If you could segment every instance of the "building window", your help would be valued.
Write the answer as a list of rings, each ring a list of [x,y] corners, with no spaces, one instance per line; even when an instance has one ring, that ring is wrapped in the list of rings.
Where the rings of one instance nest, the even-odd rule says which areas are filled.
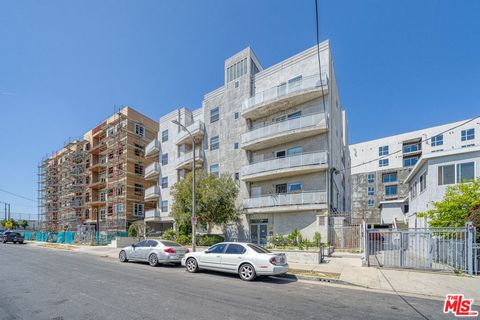
[[[411,197],[414,198],[417,196],[417,184],[415,180],[414,183],[413,181],[410,187],[411,191]]]
[[[247,70],[247,61],[248,60],[244,59],[227,68],[226,73],[227,83],[238,78],[243,75],[246,74]]]
[[[397,185],[392,185],[390,186],[385,186],[385,195],[388,196],[393,196],[397,195]]]
[[[379,162],[379,167],[384,167],[389,165],[389,159],[380,159]]]
[[[419,179],[420,188],[420,192],[423,192],[426,188],[426,174],[427,176],[426,172],[422,174]]]
[[[210,150],[215,150],[219,149],[219,136],[215,136],[210,139]]]
[[[468,129],[464,130],[461,131],[461,141],[464,141],[471,140],[475,139],[475,130],[473,127],[472,129]]]
[[[375,204],[375,203],[374,199],[368,199],[367,203],[369,207],[373,207]]]
[[[454,184],[455,182],[455,166],[453,165],[447,165],[445,166],[439,166],[438,169],[438,185],[443,185]]]
[[[123,213],[124,211],[124,204],[122,203],[117,203],[116,206],[116,213]]]
[[[277,194],[279,194],[286,193],[287,191],[287,184],[278,184],[275,186],[275,190]]]
[[[135,123],[134,128],[135,134],[136,134],[141,137],[144,137],[145,135],[145,130],[143,125],[139,123]]]
[[[217,107],[215,108],[210,110],[210,123],[211,123],[215,122],[219,120],[219,107]]]
[[[162,200],[161,203],[161,211],[164,212],[168,212],[168,200]]]
[[[134,187],[134,194],[136,195],[143,196],[143,189],[144,191],[143,185],[139,184],[135,184]]]
[[[144,215],[144,204],[142,203],[134,203],[133,206],[133,216],[136,217],[143,217]]]
[[[443,134],[441,134],[436,136],[435,136],[431,138],[431,146],[439,146],[443,145]]]
[[[375,179],[375,173],[369,173],[367,177],[367,179],[368,183],[374,183]]]
[[[164,142],[168,141],[168,129],[163,131],[162,132],[162,142]]]
[[[135,174],[139,175],[143,175],[144,173],[144,168],[142,164],[136,163],[135,164],[134,170]]]
[[[211,174],[217,177],[219,176],[219,165],[217,164],[215,164],[210,166],[210,174]]]
[[[410,167],[415,166],[418,160],[418,156],[416,156],[414,157],[404,158],[403,161],[403,166],[406,167]]]
[[[287,151],[287,155],[290,156],[296,155],[298,154],[302,154],[303,152],[303,147],[299,146],[301,147],[297,147],[289,148]]]
[[[296,119],[301,117],[302,113],[301,111],[297,111],[297,112],[289,114],[287,117],[288,120]]]
[[[236,149],[234,150],[239,149],[239,143],[237,142],[236,141],[233,145],[233,149]]]
[[[379,156],[384,156],[389,154],[389,147],[387,146],[382,146],[380,147],[379,148]]]
[[[416,143],[412,143],[414,144],[405,144],[403,147],[403,153],[408,153],[415,152],[420,150],[420,144]]]
[[[167,188],[168,188],[168,176],[166,177],[162,177],[161,180],[161,187],[162,189]]]
[[[368,190],[367,192],[369,196],[373,196],[375,194],[374,187],[370,186],[369,185]]]
[[[294,183],[292,183],[288,184],[288,192],[298,192],[302,190],[302,184],[298,182]]]
[[[106,209],[100,209],[100,220],[105,220],[106,218]]]
[[[474,170],[475,172],[474,166],[474,162],[467,162],[469,163],[465,163],[457,164],[457,183],[463,183],[472,181],[475,179],[475,175]]]
[[[382,181],[383,179],[383,183],[387,183],[396,182],[397,180],[397,173],[395,172],[391,173],[387,173],[383,174]]]
[[[168,163],[168,153],[164,153],[166,154],[162,154],[161,159],[161,164],[163,165],[167,165]]]
[[[134,143],[134,152],[135,156],[142,157],[144,156],[144,148],[143,146],[136,143]]]
[[[239,119],[239,112],[234,112],[234,117],[235,121],[237,119]]]
[[[234,175],[234,180],[237,185],[239,184],[239,179],[240,181],[239,176],[239,172],[235,172]]]

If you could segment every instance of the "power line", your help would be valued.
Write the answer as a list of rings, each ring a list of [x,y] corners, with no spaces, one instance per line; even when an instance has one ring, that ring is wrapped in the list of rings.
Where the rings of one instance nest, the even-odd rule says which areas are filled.
[[[462,126],[475,120],[479,118],[480,118],[480,115],[479,115],[460,124],[447,129],[443,131],[421,140],[418,142],[421,143],[430,140],[431,138],[448,132]],[[400,149],[396,151],[379,157],[362,163],[351,167],[340,170],[338,171],[343,171],[362,166],[367,164],[373,162],[380,160],[403,151],[404,150]]]
[[[37,200],[32,199],[15,193],[2,189],[0,189],[0,193],[1,192],[12,195],[13,196],[24,199],[30,201],[37,203]]]

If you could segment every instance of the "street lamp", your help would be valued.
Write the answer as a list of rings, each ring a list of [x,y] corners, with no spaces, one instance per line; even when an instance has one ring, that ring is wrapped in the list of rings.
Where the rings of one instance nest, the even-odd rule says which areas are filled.
[[[196,206],[195,193],[196,189],[195,182],[195,156],[196,158],[195,151],[195,140],[190,131],[183,125],[178,121],[176,120],[172,120],[172,124],[173,123],[179,126],[185,130],[188,134],[192,140],[193,157],[192,170],[192,216],[191,220],[192,226],[192,251],[195,252],[196,250]]]

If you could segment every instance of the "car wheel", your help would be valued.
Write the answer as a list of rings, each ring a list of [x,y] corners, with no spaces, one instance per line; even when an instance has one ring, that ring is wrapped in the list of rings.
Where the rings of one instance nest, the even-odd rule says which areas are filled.
[[[157,254],[153,253],[149,256],[148,262],[149,261],[150,266],[154,267],[158,265],[158,258]]]
[[[127,256],[125,251],[122,250],[119,254],[119,261],[122,262],[128,262]]]
[[[199,268],[198,269],[198,264],[195,258],[188,258],[186,262],[186,270],[191,273],[195,273],[198,272]]]
[[[244,263],[246,264],[242,264],[239,269],[239,275],[242,280],[247,281],[251,281],[255,279],[256,275],[254,267],[250,264],[248,263]]]
[[[23,244],[25,242],[22,241],[20,242],[19,243],[19,244]]]

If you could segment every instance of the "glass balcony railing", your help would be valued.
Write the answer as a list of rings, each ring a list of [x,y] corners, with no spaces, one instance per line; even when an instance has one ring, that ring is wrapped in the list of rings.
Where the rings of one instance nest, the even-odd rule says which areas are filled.
[[[151,156],[157,154],[160,150],[160,144],[158,140],[156,138],[149,143],[147,145],[145,149],[145,155],[146,157]]]
[[[152,177],[154,177],[160,173],[160,166],[158,162],[154,162],[146,167],[144,175],[145,179]]]
[[[184,167],[192,163],[193,159],[193,154],[191,150],[184,153],[178,157],[176,164],[177,169],[180,168]],[[203,161],[204,157],[204,151],[200,149],[196,149],[196,156],[195,154],[196,161]]]
[[[327,163],[327,151],[317,151],[319,152],[304,153],[292,155],[284,157],[267,160],[256,162],[246,166],[242,167],[242,177],[247,177],[250,175],[254,175],[263,173],[267,173],[272,171],[316,165],[325,164]]]
[[[262,208],[285,206],[298,205],[305,205],[326,204],[327,200],[327,196],[325,191],[302,191],[304,192],[284,193],[263,195],[256,197],[249,198],[245,199],[243,204],[245,209]]]
[[[322,82],[320,82],[319,74],[314,75],[291,80],[276,86],[257,93],[245,101],[242,107],[242,112],[247,112],[251,109],[263,104],[290,96],[296,93],[300,94],[305,91],[316,90],[316,89],[320,90],[322,83],[325,90],[328,84],[326,73],[322,77]]]
[[[159,196],[160,196],[160,188],[157,186],[153,186],[146,189],[145,190],[144,198],[146,199],[149,198],[155,198]]]

